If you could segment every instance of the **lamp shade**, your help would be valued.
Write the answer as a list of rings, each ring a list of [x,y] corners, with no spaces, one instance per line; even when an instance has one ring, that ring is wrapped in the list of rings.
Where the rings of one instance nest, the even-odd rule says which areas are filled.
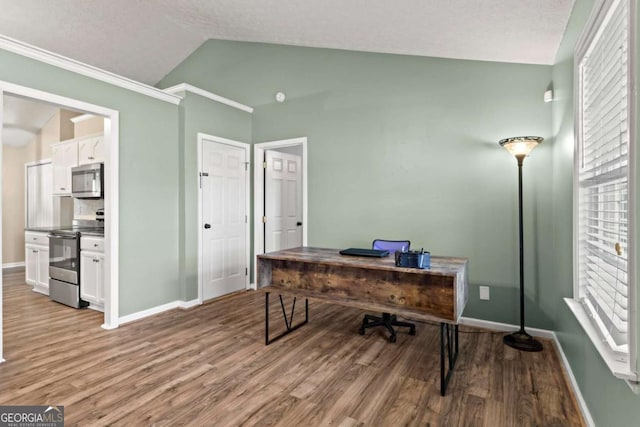
[[[542,137],[532,136],[524,136],[520,137],[515,137],[503,139],[499,141],[499,144],[506,149],[512,154],[517,157],[520,156],[526,156],[540,143],[544,140]]]

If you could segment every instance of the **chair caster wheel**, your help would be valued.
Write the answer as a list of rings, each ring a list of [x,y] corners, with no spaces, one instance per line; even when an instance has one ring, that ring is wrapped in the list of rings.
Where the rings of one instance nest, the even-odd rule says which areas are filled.
[[[409,335],[413,335],[414,337],[416,335],[416,331],[415,328],[411,328],[409,332]]]
[[[397,338],[396,339],[396,335],[390,335],[389,338],[389,342],[394,343],[395,343]]]
[[[360,335],[364,335],[365,334],[365,330],[364,328],[360,328],[358,332],[359,332]]]

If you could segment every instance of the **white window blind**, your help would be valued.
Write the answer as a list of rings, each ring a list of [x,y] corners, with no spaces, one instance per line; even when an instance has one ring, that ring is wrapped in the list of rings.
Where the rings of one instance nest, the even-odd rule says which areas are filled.
[[[613,1],[602,23],[579,62],[579,136],[577,193],[578,237],[577,252],[578,296],[603,338],[614,353],[627,354],[629,341],[629,282],[627,253],[629,234],[629,208],[628,197],[630,189],[629,174],[629,146],[630,142],[629,123],[629,57],[628,0]]]

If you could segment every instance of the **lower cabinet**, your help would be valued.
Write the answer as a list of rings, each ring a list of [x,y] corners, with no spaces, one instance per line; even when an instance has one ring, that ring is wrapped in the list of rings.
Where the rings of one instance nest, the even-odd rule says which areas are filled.
[[[33,286],[33,290],[48,295],[49,293],[49,255],[48,238],[46,233],[36,233],[30,232],[25,234],[25,279],[26,283]]]
[[[93,250],[84,250],[81,248],[88,247],[102,249],[103,247],[100,243],[103,239],[92,237],[81,237],[80,268],[80,294],[82,299],[90,303],[91,307],[102,311],[104,307],[104,265],[105,257],[103,252],[97,252]]]

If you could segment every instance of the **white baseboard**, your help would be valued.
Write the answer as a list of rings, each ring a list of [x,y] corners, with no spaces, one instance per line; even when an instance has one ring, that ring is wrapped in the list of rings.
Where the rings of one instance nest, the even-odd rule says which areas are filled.
[[[123,316],[119,318],[119,325],[132,322],[138,320],[157,314],[174,309],[179,308],[186,309],[191,308],[202,303],[196,299],[195,300],[185,301],[178,300],[158,306],[127,315]],[[106,329],[113,329],[111,328],[105,328]]]
[[[90,304],[87,308],[92,310],[104,313],[104,308],[102,307],[97,306],[93,305]]]
[[[565,354],[560,344],[554,331],[543,329],[533,328],[527,327],[526,330],[530,335],[542,338],[551,339],[560,357],[563,366],[568,376],[575,396],[586,424],[590,427],[595,427],[595,424],[587,406]],[[459,323],[465,325],[508,332],[519,330],[519,326],[515,325],[478,319],[462,317]]]
[[[0,358],[0,363],[6,362],[6,360],[2,358]]]
[[[12,268],[19,267],[23,267],[25,266],[25,262],[14,262],[12,263],[8,263],[2,264],[2,269]]]
[[[461,317],[459,324],[483,328],[501,331],[515,331],[519,330],[519,326],[515,325],[478,319],[473,318]],[[543,338],[554,339],[555,335],[553,331],[542,329],[526,327],[526,330],[530,335]]]
[[[581,393],[575,377],[572,371],[567,358],[558,339],[557,340],[557,335],[553,332],[553,342],[568,376],[573,389],[584,419],[586,424],[590,427],[595,427],[595,423],[589,412],[588,407]]]
[[[120,325],[138,320],[173,309],[178,308],[178,301],[174,301],[169,303],[154,307],[144,310],[127,315],[123,316],[119,318],[119,323]]]
[[[178,307],[182,309],[188,309],[202,304],[202,300],[201,302],[198,298],[192,300],[186,301],[178,301]]]

